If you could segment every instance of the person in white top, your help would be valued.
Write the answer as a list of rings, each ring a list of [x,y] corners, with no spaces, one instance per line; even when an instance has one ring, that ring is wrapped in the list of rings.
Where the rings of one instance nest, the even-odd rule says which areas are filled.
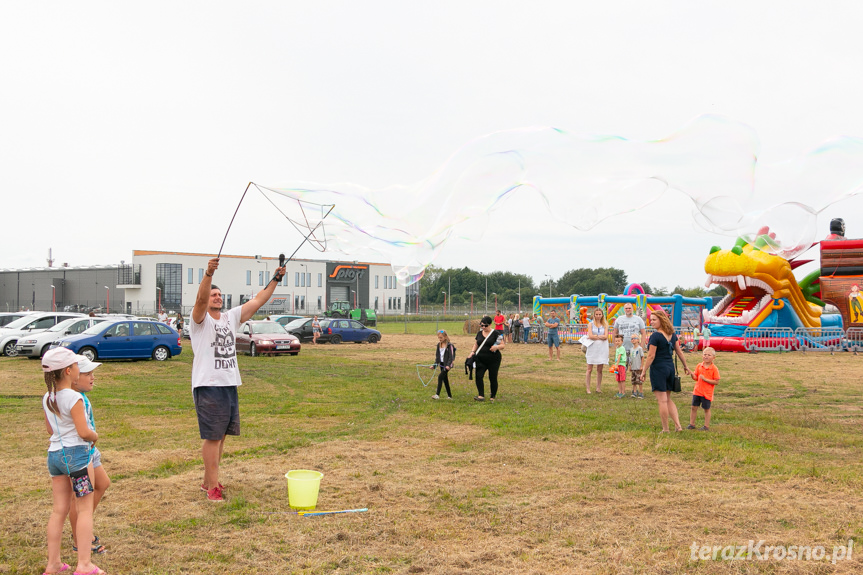
[[[202,440],[202,454],[204,465],[204,479],[201,487],[210,501],[223,501],[223,487],[219,481],[219,467],[226,435],[240,435],[240,426],[237,387],[242,385],[236,357],[236,332],[241,324],[249,320],[261,306],[269,300],[285,273],[285,266],[277,268],[274,276],[265,288],[252,299],[241,306],[222,313],[223,300],[221,290],[211,282],[219,263],[218,257],[208,261],[208,268],[200,284],[190,322],[190,337],[193,351],[192,384],[194,401]]]
[[[158,314],[158,321],[163,322],[167,322],[168,317],[167,313],[163,310],[161,310]]]
[[[78,556],[76,572],[98,575],[105,573],[92,563],[93,513],[94,489],[91,479],[93,475],[92,457],[93,445],[98,439],[98,434],[88,426],[82,394],[72,389],[72,384],[78,380],[80,374],[78,362],[86,358],[75,354],[66,348],[60,347],[46,352],[41,361],[47,390],[42,400],[46,428],[51,437],[47,460],[47,466],[52,481],[53,507],[47,527],[48,560],[45,573],[56,573],[69,570],[69,565],[61,562],[61,538],[64,524],[73,495],[78,514],[76,523]]]

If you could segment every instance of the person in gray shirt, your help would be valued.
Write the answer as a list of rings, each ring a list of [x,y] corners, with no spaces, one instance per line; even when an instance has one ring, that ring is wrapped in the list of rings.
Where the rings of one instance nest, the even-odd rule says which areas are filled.
[[[646,328],[643,319],[633,313],[633,305],[627,302],[624,306],[624,316],[620,316],[615,319],[613,326],[613,332],[614,338],[622,334],[624,346],[627,352],[627,361],[629,361],[629,354],[632,348],[631,336],[635,334],[640,335],[642,341],[647,341],[646,334]]]

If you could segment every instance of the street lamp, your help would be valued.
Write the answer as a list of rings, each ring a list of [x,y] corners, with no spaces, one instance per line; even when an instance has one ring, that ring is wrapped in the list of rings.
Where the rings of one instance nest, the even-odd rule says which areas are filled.
[[[305,298],[303,304],[302,309],[305,309],[305,305],[308,299],[308,285],[310,282],[310,278],[311,277],[307,278],[307,264],[302,263],[299,265],[304,268],[303,274],[304,279],[303,283],[305,286]]]
[[[548,274],[543,274],[548,278],[549,290],[549,298],[551,298],[551,294],[552,284],[551,276]]]
[[[52,311],[56,312],[56,299],[55,297],[56,289],[54,285],[51,285],[52,291]]]
[[[156,286],[158,298],[157,303],[157,316],[161,309],[161,288],[157,286],[157,288]]]
[[[442,290],[442,294],[443,293],[445,297],[444,302],[444,315],[446,315],[447,294],[446,290]]]
[[[498,308],[497,301],[497,295],[495,292],[491,292],[494,297],[495,305],[494,304],[494,308],[495,312]]]
[[[256,263],[264,263],[265,267],[265,281],[269,278],[268,267],[268,262],[264,261],[263,260],[263,256],[261,255],[255,255]],[[261,283],[260,280],[259,283]]]
[[[473,307],[474,299],[473,301],[474,295],[474,293],[473,292],[469,292],[471,297],[471,305],[470,312],[472,317],[473,313]]]
[[[107,286],[103,286],[106,290],[106,313],[110,315],[110,288]]]

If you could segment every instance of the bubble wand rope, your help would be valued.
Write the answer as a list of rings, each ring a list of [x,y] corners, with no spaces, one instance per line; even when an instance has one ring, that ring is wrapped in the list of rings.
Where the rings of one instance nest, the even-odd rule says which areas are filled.
[[[244,199],[246,194],[253,183],[249,182],[242,196],[234,213],[227,229],[221,245],[216,259],[219,259],[226,240],[234,220],[242,203]]]
[[[292,254],[287,259],[283,264],[280,257],[280,266],[281,266],[288,262],[292,261],[293,257],[312,235],[323,223],[326,218],[331,212],[335,206],[334,203],[327,212],[322,218],[320,222],[315,226],[298,246]]]
[[[255,184],[252,182],[249,183],[244,191],[232,217],[222,242],[216,259],[219,259],[229,232],[231,228],[240,207],[250,187]],[[291,261],[293,257],[323,222],[330,213],[334,209],[335,205],[332,205],[325,215],[321,219],[321,220],[309,233],[299,245],[287,261]]]

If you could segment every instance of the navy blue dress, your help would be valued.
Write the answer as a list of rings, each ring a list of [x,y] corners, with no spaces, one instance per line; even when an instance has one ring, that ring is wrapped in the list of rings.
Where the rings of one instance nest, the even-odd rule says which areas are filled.
[[[673,378],[675,374],[675,370],[673,360],[673,354],[678,337],[675,333],[669,341],[662,332],[656,331],[650,337],[648,341],[648,353],[651,346],[655,346],[656,348],[653,361],[650,366],[650,373],[651,387],[652,391],[668,392],[673,391]]]

